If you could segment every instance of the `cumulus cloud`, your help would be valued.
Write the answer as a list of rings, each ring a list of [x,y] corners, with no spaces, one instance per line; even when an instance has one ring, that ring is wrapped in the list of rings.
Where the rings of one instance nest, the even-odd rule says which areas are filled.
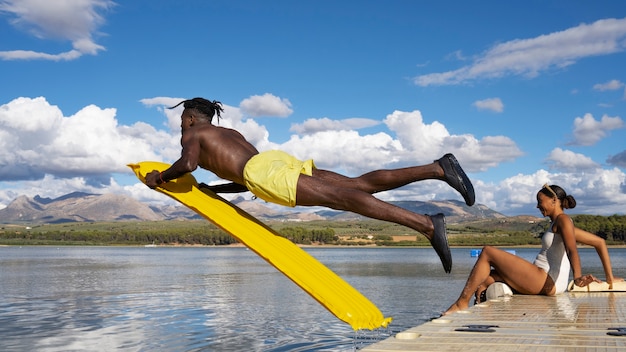
[[[492,208],[508,214],[524,214],[541,216],[536,208],[536,194],[544,183],[556,184],[564,188],[567,193],[573,195],[577,202],[577,207],[567,212],[571,214],[602,214],[606,215],[619,214],[624,214],[624,204],[626,204],[626,192],[623,191],[626,184],[626,174],[615,167],[614,169],[597,169],[589,173],[582,171],[567,173],[554,173],[544,170],[539,170],[531,174],[519,174],[493,184],[485,184],[478,182],[475,186],[482,203]]]
[[[607,55],[624,51],[626,47],[626,18],[621,19],[603,19],[590,24],[582,24],[565,30],[527,39],[518,39],[498,44],[475,58],[473,64],[451,71],[421,75],[414,78],[414,83],[420,86],[443,85],[454,85],[480,79],[499,78],[512,75],[519,75],[531,78],[537,76],[540,72],[556,68],[562,68],[575,64],[578,60],[592,56]]]
[[[545,182],[560,184],[580,202],[575,211],[599,214],[623,213],[626,176],[619,168],[605,170],[583,155],[556,148],[547,159],[554,167],[549,171],[541,170],[529,175],[517,175],[496,183],[486,183],[473,177],[471,173],[482,171],[519,157],[522,153],[513,141],[505,136],[488,136],[478,140],[473,135],[452,135],[439,121],[425,122],[420,111],[395,111],[383,118],[386,131],[363,135],[354,130],[344,128],[345,122],[326,121],[329,128],[300,135],[292,135],[288,141],[278,144],[270,141],[267,129],[242,113],[241,108],[225,105],[223,126],[237,129],[260,150],[282,149],[303,159],[313,158],[318,166],[354,176],[376,169],[426,164],[449,152],[453,152],[473,180],[479,202],[507,214],[538,214],[534,208],[536,191]],[[169,202],[169,199],[137,182],[125,165],[129,163],[145,160],[175,161],[180,155],[180,126],[173,130],[157,129],[143,121],[127,125],[118,124],[115,109],[88,105],[73,115],[65,116],[59,107],[52,105],[44,98],[18,98],[0,107],[0,209],[21,194],[31,197],[35,195],[53,198],[75,191],[94,193],[123,193],[145,202]],[[431,180],[415,183],[397,190],[377,194],[382,200],[401,200],[462,199],[444,182]],[[169,120],[171,115],[179,123],[180,111],[163,109],[179,102],[180,98],[155,97],[141,100],[147,107],[155,107]],[[209,183],[220,181],[215,175],[197,170],[195,177]],[[623,165],[625,151],[610,159],[614,166]]]
[[[435,121],[427,123],[423,120],[421,112],[416,110],[411,112],[396,111],[386,116],[383,122],[389,131],[363,135],[354,130],[345,129],[345,122],[326,119],[314,121],[323,125],[317,132],[311,128],[305,135],[292,135],[290,140],[278,146],[300,158],[313,158],[319,167],[344,172],[352,176],[364,173],[375,169],[410,166],[430,163],[448,152],[453,152],[462,163],[466,171],[471,172],[483,171],[504,161],[511,161],[523,154],[510,138],[502,136],[488,136],[479,140],[471,135],[451,135],[442,123]]]
[[[114,7],[115,3],[109,0],[85,0],[63,1],[33,0],[2,0],[0,4],[0,14],[11,15],[10,23],[17,28],[26,32],[37,38],[46,39],[66,40],[71,42],[73,49],[66,52],[54,54],[22,49],[7,51],[0,51],[0,58],[4,60],[35,60],[66,61],[75,59],[85,55],[96,55],[105,48],[95,42],[94,37],[98,28],[104,23],[104,18],[101,13]]]
[[[479,110],[488,110],[494,112],[500,113],[503,112],[504,106],[500,98],[490,98],[488,99],[480,100],[473,103],[474,106]]]
[[[425,123],[420,111],[405,112],[396,110],[385,118],[384,122],[391,131],[395,132],[398,140],[404,148],[409,151],[417,151],[422,153],[427,152],[429,157],[434,156],[435,152],[438,154],[442,147],[444,139],[450,136],[449,132],[442,123],[435,121],[430,124]]]
[[[255,95],[243,100],[239,106],[242,112],[252,117],[266,116],[277,117],[286,117],[292,114],[291,104],[288,99],[281,98],[268,93],[261,96]]]
[[[610,156],[607,160],[608,164],[623,168],[626,168],[626,150],[623,151],[615,155]]]
[[[59,178],[88,177],[108,180],[111,173],[126,172],[126,163],[156,158],[155,150],[173,148],[178,144],[168,135],[145,123],[139,122],[129,126],[119,125],[115,118],[116,110],[112,108],[102,109],[93,105],[87,106],[71,116],[65,117],[58,107],[49,104],[44,97],[37,98],[18,98],[0,107],[0,177],[3,181],[14,180],[37,180],[49,175]]]
[[[167,123],[166,124],[170,131],[174,131],[179,132],[180,130],[181,122],[180,117],[184,108],[181,105],[174,109],[170,109],[168,108],[174,106],[183,101],[187,99],[183,98],[160,97],[155,97],[151,98],[145,98],[140,100],[141,103],[148,107],[154,107],[165,115],[167,119]]]
[[[624,128],[624,123],[622,119],[618,117],[610,117],[606,115],[603,116],[600,121],[594,119],[594,117],[588,113],[582,117],[578,117],[574,119],[573,140],[569,143],[572,145],[579,145],[588,146],[593,145],[607,136],[607,134],[612,130]]]
[[[570,172],[585,171],[590,171],[599,168],[600,165],[587,156],[567,150],[564,150],[560,148],[554,148],[545,161],[551,165],[551,169]]]
[[[464,161],[464,167],[470,172],[484,171],[504,161],[511,161],[523,154],[512,139],[505,136],[487,136],[480,140],[469,134],[461,135],[451,135],[442,123],[435,121],[429,125],[424,122],[420,111],[409,112],[395,111],[384,120],[388,128],[395,133],[406,154],[412,156],[405,159],[423,162],[432,161],[442,154],[452,151],[459,159]]]
[[[293,124],[290,129],[290,131],[302,134],[308,134],[331,130],[349,130],[365,128],[375,126],[381,124],[381,122],[372,119],[362,118],[352,118],[340,120],[333,120],[326,117],[325,118],[315,119],[307,119],[301,124]]]
[[[623,87],[624,87],[624,83],[618,80],[612,80],[610,81],[605,83],[599,84],[595,84],[593,87],[594,90],[602,91],[617,90]]]
[[[398,154],[403,149],[399,142],[386,133],[380,133],[362,136],[355,131],[341,130],[337,131],[324,131],[302,136],[292,135],[288,141],[280,145],[280,149],[293,153],[296,157],[304,159],[314,159],[317,166],[326,169],[343,172],[352,176],[383,167],[399,160]]]

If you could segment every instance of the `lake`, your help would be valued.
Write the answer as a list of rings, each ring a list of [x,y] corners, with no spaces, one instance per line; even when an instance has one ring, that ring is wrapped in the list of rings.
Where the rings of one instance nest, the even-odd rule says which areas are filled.
[[[457,297],[476,258],[470,255],[471,248],[452,248],[453,268],[451,275],[445,273],[435,252],[429,248],[304,248],[375,303],[385,315],[395,318],[388,329],[354,332],[349,325],[339,320],[292,282],[253,252],[241,247],[164,248],[124,247],[0,247],[0,351],[332,351],[353,351],[439,316]],[[593,249],[585,248],[580,250],[584,273],[590,273],[604,279],[601,263]],[[615,275],[623,278],[626,248],[610,248]],[[515,249],[517,255],[532,261],[539,249]]]

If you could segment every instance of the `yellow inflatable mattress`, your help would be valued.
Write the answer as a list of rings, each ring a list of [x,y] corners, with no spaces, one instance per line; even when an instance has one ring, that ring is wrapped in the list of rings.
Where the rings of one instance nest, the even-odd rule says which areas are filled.
[[[290,241],[280,236],[276,232],[233,204],[214,193],[208,190],[203,191],[198,188],[198,183],[190,173],[159,186],[156,190],[169,196],[185,205],[233,236],[284,274],[326,308],[339,319],[349,324],[354,330],[386,327],[393,318],[385,318],[377,307],[358,291],[313,257]],[[145,175],[154,170],[163,171],[171,165],[158,162],[143,162],[128,165],[142,182],[145,182]]]

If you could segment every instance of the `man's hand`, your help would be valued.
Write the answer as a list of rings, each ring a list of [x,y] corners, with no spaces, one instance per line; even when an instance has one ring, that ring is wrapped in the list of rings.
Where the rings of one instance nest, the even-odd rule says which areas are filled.
[[[154,189],[161,183],[160,171],[154,170],[153,171],[147,174],[145,178],[145,183],[149,188]]]

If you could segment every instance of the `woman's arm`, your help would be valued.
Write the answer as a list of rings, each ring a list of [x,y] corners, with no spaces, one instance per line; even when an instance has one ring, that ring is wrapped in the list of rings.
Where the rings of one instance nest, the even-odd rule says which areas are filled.
[[[578,278],[582,276],[582,272],[580,263],[580,259],[578,253],[576,245],[576,241],[573,222],[570,217],[565,214],[561,214],[557,219],[556,226],[557,224],[557,232],[562,236],[565,247],[565,250],[570,262],[573,273],[574,278]]]
[[[566,252],[573,272],[574,282],[577,286],[582,287],[586,286],[593,281],[598,282],[600,281],[591,275],[582,275],[580,260],[576,245],[575,228],[570,217],[565,214],[563,214],[557,218],[557,231],[563,238]]]
[[[618,281],[623,281],[623,279],[615,278],[614,277],[612,272],[612,268],[610,258],[606,244],[604,239],[592,233],[586,231],[576,227],[575,226],[574,231],[575,237],[577,242],[594,247],[602,263],[604,270],[606,278],[607,283],[609,283],[609,288],[612,290],[613,282]]]

